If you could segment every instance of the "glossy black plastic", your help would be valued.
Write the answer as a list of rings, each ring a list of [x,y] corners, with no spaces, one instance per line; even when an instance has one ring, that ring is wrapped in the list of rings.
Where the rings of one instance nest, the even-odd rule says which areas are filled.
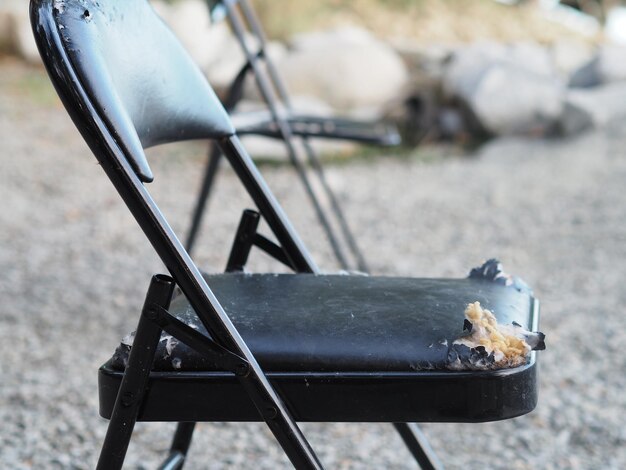
[[[334,275],[249,274],[232,273],[204,275],[207,282],[265,372],[379,372],[446,371],[450,363],[449,354],[454,341],[463,334],[463,312],[469,303],[476,302],[493,312],[500,324],[509,325],[514,322],[531,329],[533,299],[528,294],[486,280],[468,279],[437,279]],[[223,364],[190,348],[181,339],[177,345],[166,347],[166,341],[160,342],[153,367],[155,371],[177,372],[225,370]],[[183,295],[171,302],[170,313],[199,333],[208,334]],[[122,349],[116,367],[122,371],[126,360]]]
[[[294,417],[298,421],[326,422],[481,422],[501,420],[523,415],[533,410],[537,402],[537,368],[533,352],[529,365],[512,369],[484,372],[410,372],[406,373],[382,371],[374,373],[291,373],[269,372],[267,377],[280,393],[287,398]],[[151,372],[147,399],[139,417],[144,421],[259,421],[259,416],[233,374],[222,372]],[[122,373],[106,363],[99,372],[100,415],[109,418]]]
[[[62,45],[96,111],[114,132],[116,141],[129,157],[134,168],[145,182],[153,178],[142,148],[162,143],[201,138],[223,138],[234,134],[234,129],[223,107],[200,71],[166,26],[157,20],[148,2],[130,0],[105,6],[105,2],[86,0],[81,2],[69,1],[54,1],[55,24],[48,24],[47,28],[57,28]]]

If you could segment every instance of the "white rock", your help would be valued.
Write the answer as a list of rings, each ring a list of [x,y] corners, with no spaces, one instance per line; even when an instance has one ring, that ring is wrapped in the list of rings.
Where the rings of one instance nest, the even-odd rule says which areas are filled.
[[[405,38],[391,40],[392,46],[402,59],[409,70],[411,77],[411,82],[418,86],[425,81],[432,80],[439,82],[443,77],[447,63],[453,53],[453,49],[448,46],[436,44],[423,45],[422,43],[413,41]]]
[[[539,76],[548,77],[553,77],[555,72],[555,68],[550,51],[545,47],[535,42],[527,41],[512,44],[507,47],[507,61],[516,66]]]
[[[605,28],[605,36],[612,41],[626,46],[626,7],[622,6],[616,6],[609,9],[606,15]]]
[[[368,33],[351,28],[346,31],[315,32],[310,35],[301,35],[293,42],[295,49],[277,64],[289,90],[294,94],[309,95],[317,97],[331,104],[334,108],[345,109],[371,107],[379,107],[399,94],[408,81],[408,73],[402,60],[392,48],[374,38]]]
[[[588,87],[620,81],[626,81],[626,46],[613,44],[603,44],[599,48],[595,57],[587,63],[574,72],[570,81],[570,85],[574,87]]]
[[[475,86],[475,84],[490,65],[506,59],[507,47],[499,43],[481,41],[455,51],[449,64],[444,73],[442,84],[442,89],[445,95],[449,97],[463,97],[470,94]]]
[[[13,44],[12,48],[24,59],[29,63],[38,64],[42,62],[35,42],[27,8],[24,3],[19,9],[14,10],[12,17],[11,36],[10,40]]]
[[[159,1],[153,1],[152,5],[182,43],[197,64],[203,69],[209,66],[221,53],[221,47],[230,34],[227,26],[224,22],[212,25],[208,9],[205,2],[201,0],[186,0],[170,4]]]
[[[563,78],[568,78],[575,71],[587,63],[593,58],[594,52],[594,48],[590,43],[580,40],[569,38],[555,41],[551,48],[552,59],[556,70],[560,73]]]
[[[19,0],[0,0],[0,50],[17,54],[22,58],[31,63],[40,63],[41,61],[36,45],[30,23],[27,3]]]
[[[479,121],[486,130],[497,135],[525,134],[530,133],[543,133],[549,130],[557,121],[561,114],[563,103],[563,88],[558,82],[519,69],[509,64],[495,64],[486,71],[473,91],[467,98],[468,103]]]
[[[443,90],[448,97],[459,100],[465,104],[471,117],[476,119],[486,131],[498,135],[541,133],[549,131],[559,118],[562,110],[563,84],[561,80],[556,79],[553,65],[549,52],[542,47],[532,43],[522,43],[509,46],[493,43],[477,43],[456,52],[443,78]]]
[[[219,45],[219,55],[212,61],[203,68],[211,84],[220,94],[227,90],[245,63],[245,56],[239,43],[236,37],[235,37],[228,31],[228,35]],[[250,48],[254,49],[255,45],[252,37],[248,36],[247,41]],[[221,23],[225,26],[228,25]]]
[[[453,53],[452,58],[443,78],[443,90],[449,96],[462,96],[468,90],[473,89],[475,81],[493,64],[504,63],[538,76],[547,77],[554,76],[555,69],[549,51],[545,48],[533,42],[521,42],[510,45],[487,41],[479,41],[466,47],[460,48]]]
[[[561,121],[561,128],[564,134],[573,134],[588,128],[602,128],[614,122],[624,121],[626,117],[626,82],[609,84],[589,89],[572,89],[568,91],[565,101],[565,107]]]
[[[200,0],[187,0],[169,4],[159,0],[151,0],[154,8],[179,38],[192,57],[204,72],[212,85],[219,94],[225,93],[245,63],[245,56],[237,39],[232,32],[226,19],[212,23],[210,13],[204,1]],[[285,46],[276,42],[269,42],[267,46],[267,54],[275,60],[282,58],[286,52]],[[246,41],[251,50],[256,51],[259,47],[257,41],[250,35],[246,35]]]
[[[597,64],[600,77],[601,83],[608,83],[626,80],[626,46],[606,44],[599,48],[598,62]]]
[[[246,59],[241,47],[236,37],[231,35],[228,40],[224,42],[220,48],[221,53],[219,57],[208,66],[205,71],[212,85],[218,90],[226,90],[231,84],[244,65]],[[287,53],[286,47],[281,43],[275,41],[271,41],[266,44],[266,54],[274,62],[280,61]],[[253,73],[249,73],[244,90],[244,99],[260,100],[260,95],[252,74]],[[258,42],[250,35],[246,35],[246,42],[251,51],[257,51],[259,47]]]

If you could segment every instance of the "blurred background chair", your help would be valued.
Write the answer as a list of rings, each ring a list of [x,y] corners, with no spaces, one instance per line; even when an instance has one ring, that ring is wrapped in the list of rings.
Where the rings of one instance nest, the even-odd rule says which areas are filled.
[[[258,135],[283,140],[289,160],[294,167],[326,236],[341,269],[367,271],[367,264],[347,221],[337,196],[327,181],[321,161],[309,139],[338,139],[383,146],[393,146],[401,143],[397,128],[393,124],[382,122],[366,122],[334,117],[322,117],[298,114],[293,109],[287,88],[275,65],[268,54],[266,36],[249,0],[224,1],[208,0],[214,22],[227,18],[245,57],[245,63],[234,79],[224,99],[224,106],[230,114],[234,112],[233,121],[239,135]],[[187,249],[191,251],[196,240],[218,168],[221,154],[217,146],[212,146],[186,242]],[[242,98],[246,79],[251,75],[268,110],[236,114],[236,108]]]
[[[296,468],[322,467],[294,421],[484,421],[507,418],[528,412],[536,405],[536,368],[534,352],[528,364],[505,371],[449,371],[449,344],[460,334],[459,315],[468,302],[477,300],[495,309],[501,322],[513,321],[534,329],[538,320],[538,304],[528,292],[482,279],[440,280],[318,275],[202,275],[178,240],[145,186],[154,178],[142,149],[156,144],[201,138],[216,140],[279,242],[255,243],[299,273],[320,274],[316,266],[239,141],[229,118],[197,68],[144,0],[136,0],[105,7],[97,2],[34,0],[30,3],[34,31],[45,65],[60,96],[75,123],[172,276],[154,276],[127,359],[115,368],[115,357],[100,370],[101,414],[112,417],[98,468],[121,468],[135,421],[265,420]],[[160,359],[168,359],[175,345],[161,345],[161,330],[192,348],[161,368]],[[238,235],[231,254],[230,270],[243,266],[249,245]],[[178,433],[165,468],[181,468],[185,455],[177,446],[182,436]],[[256,234],[257,217],[246,212],[238,233]],[[175,283],[184,292],[170,304]],[[236,328],[230,316],[240,317]],[[216,296],[206,282],[216,286]],[[192,435],[185,436],[187,447]]]

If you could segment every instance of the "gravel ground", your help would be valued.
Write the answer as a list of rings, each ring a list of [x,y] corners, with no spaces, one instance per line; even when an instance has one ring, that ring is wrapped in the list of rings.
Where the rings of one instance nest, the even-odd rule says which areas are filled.
[[[448,468],[554,469],[626,469],[625,385],[626,301],[626,194],[626,130],[625,126],[565,141],[493,141],[474,155],[427,159],[386,157],[329,167],[329,179],[337,189],[375,273],[422,276],[464,276],[472,266],[493,255],[503,260],[508,271],[524,276],[543,303],[542,330],[548,334],[548,350],[540,354],[540,395],[538,408],[529,415],[510,421],[477,425],[431,424],[422,426]],[[0,293],[5,300],[0,315],[0,468],[92,468],[107,425],[97,414],[96,368],[111,354],[118,340],[134,327],[150,274],[162,268],[56,99],[40,71],[27,69],[0,61],[0,189],[4,207],[0,215]],[[327,468],[416,468],[389,425],[307,424],[302,426]],[[202,424],[194,439],[188,468],[290,468],[263,424]],[[202,166],[204,145],[190,144],[153,151],[152,163],[158,180],[150,187],[177,229],[184,229]],[[220,270],[241,208],[250,205],[229,169],[222,174],[198,250],[198,264],[209,270]],[[300,229],[319,264],[331,270],[336,269],[290,169],[283,167],[266,167],[264,173]],[[127,458],[127,468],[151,468],[165,452],[173,424],[139,424]],[[274,265],[261,256],[253,256],[253,269],[269,269]]]

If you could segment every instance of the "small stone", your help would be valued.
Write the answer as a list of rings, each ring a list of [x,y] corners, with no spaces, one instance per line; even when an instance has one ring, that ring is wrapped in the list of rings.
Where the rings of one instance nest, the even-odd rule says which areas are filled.
[[[539,45],[532,43],[522,43],[511,46],[487,42],[480,42],[456,51],[444,75],[442,84],[444,93],[449,99],[460,101],[467,110],[468,120],[477,122],[478,126],[488,134],[501,135],[528,134],[534,135],[550,133],[561,114],[563,106],[563,83],[554,77],[554,71],[549,53]]]
[[[408,80],[407,70],[402,60],[390,46],[376,39],[366,31],[352,28],[311,33],[298,36],[292,40],[292,51],[277,64],[288,88],[293,94],[310,95],[323,99],[337,109],[378,108],[401,94]]]
[[[569,85],[572,87],[581,88],[595,87],[604,84],[618,82],[626,80],[626,45],[604,44],[598,48],[596,55],[583,65],[576,70],[571,76]]]
[[[566,96],[564,113],[560,121],[560,128],[564,135],[571,135],[592,128],[603,128],[613,123],[622,122],[626,117],[626,82],[618,82],[587,89],[575,89],[569,90]]]

